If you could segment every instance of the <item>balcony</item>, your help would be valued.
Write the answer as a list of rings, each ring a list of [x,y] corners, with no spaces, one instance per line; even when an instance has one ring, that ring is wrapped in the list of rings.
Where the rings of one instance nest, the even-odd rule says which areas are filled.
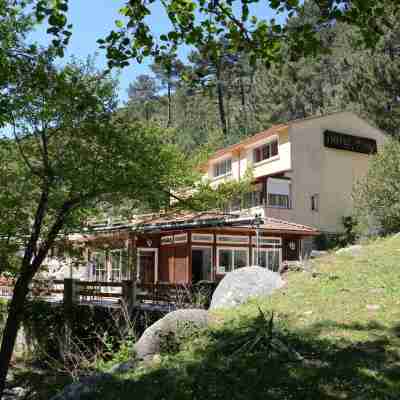
[[[267,208],[268,210],[273,209],[286,211],[291,210],[292,206],[292,201],[289,195],[285,195],[270,193],[266,196],[265,192],[257,191],[256,192],[252,192],[245,195],[244,198],[231,201],[227,208],[227,211],[232,212],[250,209],[252,208],[259,207]]]

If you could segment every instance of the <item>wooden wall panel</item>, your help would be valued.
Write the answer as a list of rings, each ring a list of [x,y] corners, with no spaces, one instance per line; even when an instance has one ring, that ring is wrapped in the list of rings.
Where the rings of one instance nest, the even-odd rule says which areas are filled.
[[[158,279],[159,281],[164,282],[172,282],[171,278],[170,269],[170,261],[173,260],[174,256],[174,249],[169,247],[163,247],[165,248],[161,248],[159,260]]]
[[[189,282],[188,275],[188,270],[187,265],[188,267],[187,258],[187,246],[177,246],[175,249],[175,267],[174,282],[177,283],[187,283]]]

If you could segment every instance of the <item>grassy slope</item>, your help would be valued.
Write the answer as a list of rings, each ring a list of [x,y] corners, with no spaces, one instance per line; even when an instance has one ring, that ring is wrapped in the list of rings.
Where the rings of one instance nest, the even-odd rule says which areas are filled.
[[[189,340],[176,355],[164,355],[156,366],[138,371],[133,375],[115,376],[97,388],[97,393],[86,398],[120,399],[317,399],[399,399],[400,392],[400,238],[379,239],[367,246],[362,255],[357,257],[329,255],[318,261],[315,266],[320,273],[313,277],[308,273],[288,273],[288,286],[270,298],[251,302],[237,309],[216,314],[217,323],[210,329]],[[304,361],[296,361],[285,351],[271,351],[268,345],[268,315],[274,310],[274,335],[304,357]],[[259,306],[267,318],[260,318]]]

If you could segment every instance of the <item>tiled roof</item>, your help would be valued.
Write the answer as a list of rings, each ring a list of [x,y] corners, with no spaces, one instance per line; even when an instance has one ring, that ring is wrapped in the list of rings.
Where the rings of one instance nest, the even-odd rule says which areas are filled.
[[[162,215],[162,214],[154,215],[151,217],[147,217],[137,223],[145,225],[150,224],[162,224],[171,223],[188,222],[200,220],[210,220],[221,219],[228,216],[232,217],[232,214],[226,214],[216,211],[208,211],[204,212],[179,212]]]
[[[254,221],[256,217],[246,214],[228,214],[217,211],[206,211],[204,212],[180,212],[165,214],[154,214],[139,216],[135,220],[125,224],[119,224],[108,226],[93,226],[94,230],[100,232],[115,231],[134,230],[148,232],[167,231],[193,229],[209,228],[213,227],[218,228],[228,228],[232,227],[248,229],[255,229]],[[312,227],[269,217],[263,219],[263,223],[259,226],[263,231],[274,233],[282,233],[302,235],[316,235],[320,232]]]
[[[268,231],[287,232],[291,232],[295,233],[295,232],[313,235],[319,234],[318,230],[312,227],[283,220],[267,217],[269,218],[264,218],[265,223],[260,227]]]
[[[201,167],[203,170],[209,161],[219,158],[226,154],[230,153],[257,142],[258,141],[274,135],[278,133],[283,130],[288,129],[292,125],[304,122],[311,120],[318,119],[338,114],[347,113],[346,111],[339,111],[320,115],[309,116],[309,117],[292,120],[285,123],[274,125],[268,129],[251,136],[235,144],[228,146],[217,151],[209,157],[209,158]]]
[[[170,215],[160,216],[156,218],[148,219],[140,223],[144,228],[154,226],[158,226],[162,229],[171,229],[170,225],[175,226],[178,230],[180,225],[200,222],[202,224],[213,221],[218,221],[221,223],[220,227],[223,227],[223,222],[226,221],[227,226],[236,220],[244,220],[254,218],[250,215],[225,214],[214,210],[210,212],[197,212],[187,213],[183,212]],[[305,235],[316,235],[320,232],[312,227],[291,222],[269,217],[263,219],[264,223],[260,227],[261,229],[269,232],[298,234]],[[248,222],[244,222],[242,226],[246,228],[254,229],[254,225],[249,225]]]
[[[258,141],[277,134],[281,130],[288,128],[288,125],[284,124],[280,124],[278,125],[274,125],[268,129],[258,133],[241,141],[241,142],[237,143],[221,149],[212,154],[208,161],[221,157],[226,154],[250,145]]]

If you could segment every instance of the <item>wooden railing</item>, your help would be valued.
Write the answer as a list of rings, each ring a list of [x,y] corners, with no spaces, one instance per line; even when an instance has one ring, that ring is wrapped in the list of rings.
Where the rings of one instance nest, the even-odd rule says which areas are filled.
[[[197,285],[173,283],[158,283],[152,284],[134,283],[131,281],[117,282],[85,281],[66,279],[64,280],[46,280],[34,281],[31,285],[30,292],[30,296],[62,301],[71,304],[78,302],[81,303],[103,303],[105,302],[118,304],[122,302],[138,304],[174,304],[178,308],[194,304],[199,301],[199,295],[206,297],[210,297],[215,287],[213,282],[201,287]],[[0,297],[11,297],[13,289],[12,285],[2,283],[0,286]]]

